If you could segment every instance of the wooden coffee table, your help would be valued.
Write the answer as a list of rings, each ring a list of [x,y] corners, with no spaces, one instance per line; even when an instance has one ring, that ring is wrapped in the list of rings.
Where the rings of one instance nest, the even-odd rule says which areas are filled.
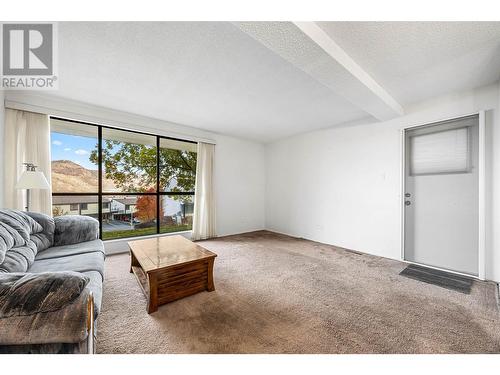
[[[216,254],[209,251],[180,235],[175,235],[132,241],[128,242],[131,258],[130,272],[134,273],[148,301],[147,312],[151,313],[157,311],[158,306],[205,290],[210,291],[215,291],[213,277],[213,267]]]

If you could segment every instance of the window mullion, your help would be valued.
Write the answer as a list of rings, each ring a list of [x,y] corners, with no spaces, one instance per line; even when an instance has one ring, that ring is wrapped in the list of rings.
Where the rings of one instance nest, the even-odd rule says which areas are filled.
[[[103,219],[113,212],[109,198],[117,200],[124,199],[130,194],[130,198],[140,199],[145,215],[144,221],[140,218],[136,229],[133,222],[133,226],[138,232],[131,231],[129,235],[134,236],[149,234],[168,233],[183,230],[190,225],[189,219],[192,214],[192,204],[194,192],[188,191],[161,191],[170,187],[161,185],[162,172],[166,172],[160,156],[164,156],[169,161],[173,149],[174,159],[167,164],[176,172],[177,164],[175,157],[175,150],[182,152],[196,152],[191,145],[179,145],[179,142],[196,144],[197,142],[183,140],[151,134],[114,128],[107,126],[51,117],[51,120],[63,121],[95,127],[93,131],[88,131],[75,125],[71,127],[57,122],[54,126],[63,134],[92,138],[96,140],[89,145],[88,139],[85,147],[98,152],[91,161],[96,166],[88,168],[95,171],[97,166],[97,175],[93,180],[93,186],[97,185],[97,189],[89,187],[85,184],[76,184],[72,182],[71,189],[58,189],[62,190],[75,190],[71,192],[54,192],[53,197],[62,196],[75,197],[65,199],[61,198],[61,204],[72,201],[78,202],[78,208],[85,211],[78,214],[96,217],[99,221],[99,238],[104,239],[115,238],[109,235],[117,231],[116,238],[124,237],[122,232],[129,229],[122,229],[118,223],[112,223],[110,227]],[[116,133],[133,133],[143,136],[149,136],[148,148],[156,144],[156,188],[155,192],[135,191],[105,191],[106,180],[104,160],[107,152],[107,145],[104,138],[108,139],[108,131],[111,137]],[[88,206],[83,209],[86,196],[93,196]],[[153,211],[156,215],[156,225],[152,225],[151,220]],[[71,208],[68,212],[68,208],[62,205],[64,213],[73,213]],[[122,142],[128,142],[130,137],[128,134]],[[63,161],[64,156],[57,156],[57,160]],[[191,157],[186,163],[191,164],[191,160],[197,161]],[[156,200],[156,206],[151,200],[154,196]],[[93,190],[93,192],[84,192],[85,189]],[[179,190],[184,190],[185,186],[180,186]],[[72,146],[65,151],[77,148]],[[97,207],[95,207],[95,198],[97,198]],[[85,168],[83,163],[76,162]],[[166,216],[161,216],[162,210]],[[133,214],[130,209],[129,216]],[[132,216],[129,220],[135,220]],[[148,157],[152,156],[150,152]]]
[[[158,235],[160,232],[160,219],[161,221],[160,212],[160,203],[161,205],[160,198],[160,166],[159,168],[160,160],[160,137],[156,135],[156,231]]]
[[[103,160],[102,159],[102,127],[98,125],[98,207],[99,229],[99,238],[102,239],[103,223],[102,200],[102,189],[103,191],[102,185],[103,181],[102,176],[102,169],[103,171],[102,164]]]

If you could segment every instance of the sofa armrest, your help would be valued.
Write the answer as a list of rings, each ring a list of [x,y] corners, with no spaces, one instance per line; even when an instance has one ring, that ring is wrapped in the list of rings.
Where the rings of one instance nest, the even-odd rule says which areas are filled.
[[[0,277],[0,294],[2,302],[2,308],[0,312],[0,345],[31,345],[65,343],[76,343],[87,342],[87,350],[93,351],[93,326],[94,322],[93,295],[87,285],[88,278],[74,272],[26,274],[8,274]]]
[[[99,232],[99,222],[95,219],[87,216],[69,215],[54,217],[55,225],[54,246],[58,246],[69,245],[94,240],[98,238]]]

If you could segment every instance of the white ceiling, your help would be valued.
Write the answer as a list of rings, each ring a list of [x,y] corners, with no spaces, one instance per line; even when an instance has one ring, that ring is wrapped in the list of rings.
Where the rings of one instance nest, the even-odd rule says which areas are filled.
[[[260,38],[239,25],[227,22],[99,23],[65,23],[59,23],[59,89],[54,95],[114,109],[187,125],[215,132],[266,142],[299,133],[375,116],[377,111],[364,104],[378,94],[367,89],[366,82],[357,79],[350,68],[354,64],[368,75],[401,106],[452,91],[473,88],[498,80],[500,76],[500,23],[431,23],[321,22],[317,24],[336,46],[340,47],[353,61],[350,66],[335,61],[336,56],[324,51],[317,41],[307,36],[293,39],[286,36],[303,32],[292,23],[275,23],[267,32],[281,36]],[[342,75],[327,76],[340,68]],[[317,52],[322,51],[321,61],[315,61]],[[262,40],[273,39],[274,46]],[[284,48],[277,48],[276,43],[282,43]],[[314,68],[322,64],[321,71]],[[287,49],[287,55],[280,52]]]
[[[229,23],[197,23],[63,23],[59,25],[60,89],[57,95],[90,103],[231,135],[263,141],[272,140],[287,135],[364,117],[365,113],[308,76]]]
[[[402,105],[413,103],[454,91],[470,89],[494,82],[500,78],[500,22],[318,22],[319,26],[332,38]]]

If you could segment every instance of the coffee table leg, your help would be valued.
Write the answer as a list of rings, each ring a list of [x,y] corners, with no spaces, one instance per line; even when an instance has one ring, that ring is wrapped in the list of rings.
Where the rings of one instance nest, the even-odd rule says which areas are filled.
[[[213,259],[209,259],[208,263],[207,282],[207,291],[213,291],[215,290],[213,276],[214,259],[212,258]]]
[[[148,307],[147,311],[149,315],[150,314],[157,311],[158,309],[158,291],[157,278],[156,274],[152,273],[154,274],[148,274],[149,286],[149,294]]]
[[[131,273],[133,272],[132,267],[138,267],[139,265],[139,263],[136,258],[132,251],[129,251],[131,258],[130,272],[129,270],[130,274]]]

